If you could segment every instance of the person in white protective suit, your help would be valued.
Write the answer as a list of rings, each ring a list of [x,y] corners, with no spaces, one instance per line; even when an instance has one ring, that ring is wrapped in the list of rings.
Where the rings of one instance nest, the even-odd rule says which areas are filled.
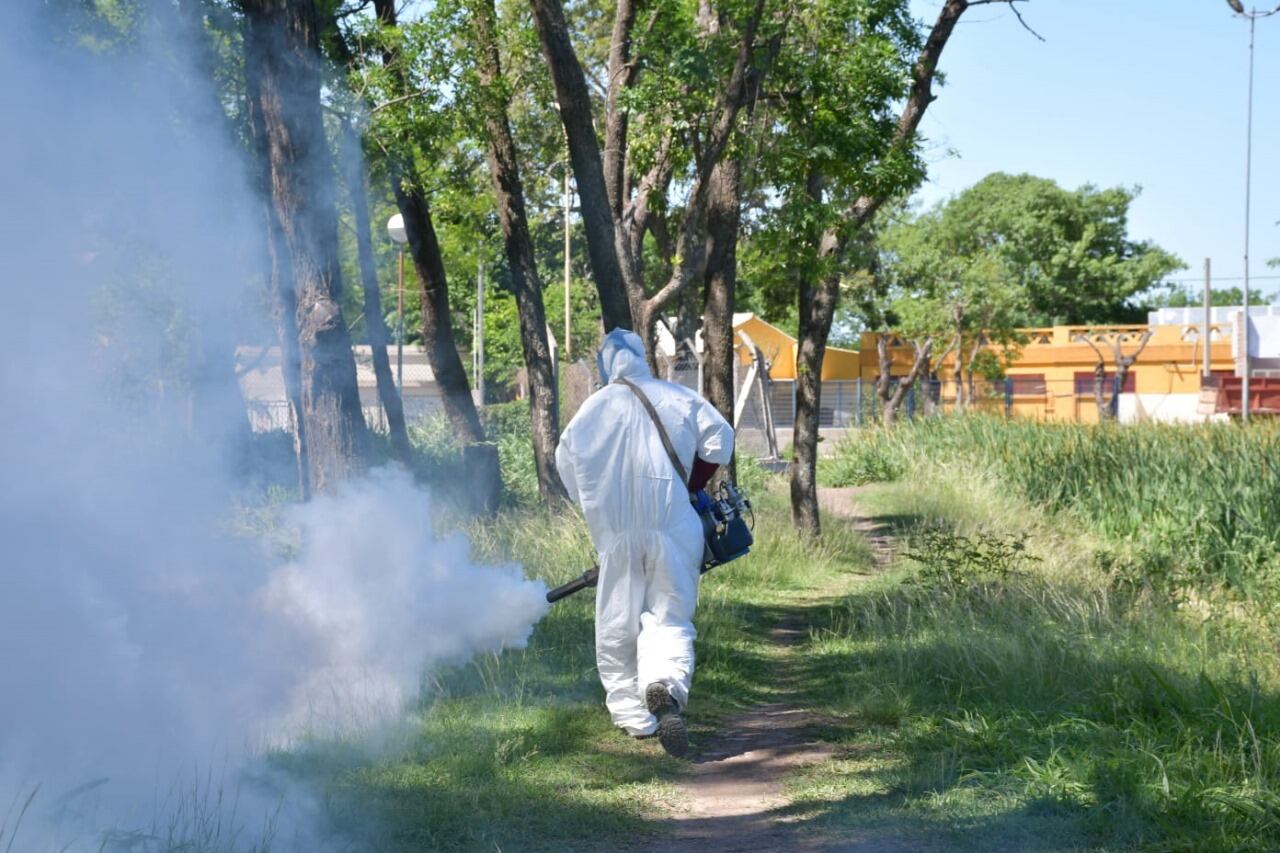
[[[616,328],[604,338],[597,360],[605,386],[588,398],[563,432],[556,455],[557,470],[570,496],[581,506],[600,560],[595,622],[597,666],[613,722],[635,738],[656,735],[668,753],[683,755],[689,746],[684,720],[694,668],[694,614],[704,547],[702,525],[690,502],[690,493],[705,485],[716,468],[729,462],[733,448],[733,429],[712,405],[694,391],[653,377],[645,360],[642,343],[636,334]],[[622,380],[633,382],[651,402],[691,482],[682,483],[649,413],[637,395]]]

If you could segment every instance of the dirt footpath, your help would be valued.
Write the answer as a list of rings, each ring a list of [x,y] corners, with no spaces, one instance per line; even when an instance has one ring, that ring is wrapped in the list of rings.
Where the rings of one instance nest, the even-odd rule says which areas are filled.
[[[728,853],[732,851],[916,851],[919,846],[890,838],[835,838],[809,834],[781,810],[789,803],[784,791],[785,779],[797,769],[829,758],[834,753],[831,745],[806,735],[819,722],[810,710],[789,702],[786,697],[800,693],[781,655],[776,682],[784,698],[780,702],[763,705],[729,721],[715,739],[695,756],[693,776],[682,785],[683,809],[672,821],[673,841],[661,843],[663,851],[697,851],[701,853]],[[879,565],[888,561],[889,539],[872,522],[858,515],[853,489],[821,489],[820,496],[828,520],[837,515],[850,520],[869,539]],[[810,628],[801,619],[802,606],[839,594],[842,590],[819,590],[811,601],[799,600],[795,616],[785,618],[771,632],[781,650],[804,641]]]

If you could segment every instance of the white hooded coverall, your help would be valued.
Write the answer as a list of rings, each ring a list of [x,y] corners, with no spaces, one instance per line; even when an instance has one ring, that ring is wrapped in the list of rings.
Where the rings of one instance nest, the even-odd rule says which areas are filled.
[[[682,710],[686,707],[694,666],[694,614],[704,545],[701,523],[647,411],[631,389],[614,381],[623,376],[640,388],[651,401],[686,472],[692,471],[695,456],[715,465],[728,464],[733,450],[733,429],[710,403],[689,388],[653,378],[645,360],[642,343],[636,334],[619,329],[606,336],[598,359],[602,376],[610,383],[589,397],[565,429],[556,454],[557,469],[568,493],[581,507],[598,554],[599,568],[595,621],[597,666],[613,722],[635,736],[654,733],[657,722],[645,705],[644,690],[652,682],[662,682]]]

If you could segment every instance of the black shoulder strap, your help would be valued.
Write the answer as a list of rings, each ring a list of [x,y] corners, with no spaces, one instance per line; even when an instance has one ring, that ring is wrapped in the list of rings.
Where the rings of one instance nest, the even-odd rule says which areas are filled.
[[[679,475],[681,482],[687,486],[689,479],[688,473],[680,461],[665,429],[652,403],[638,386],[624,377],[618,377],[615,381],[628,387],[638,398],[646,410],[657,430],[664,448],[669,458]]]

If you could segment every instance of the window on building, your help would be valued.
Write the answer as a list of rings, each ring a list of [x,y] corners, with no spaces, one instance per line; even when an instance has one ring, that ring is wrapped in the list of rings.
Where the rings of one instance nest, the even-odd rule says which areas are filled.
[[[1074,374],[1075,395],[1080,396],[1092,396],[1094,392],[1094,371],[1079,371]],[[1131,370],[1126,374],[1122,393],[1134,393],[1136,389],[1136,373]],[[1104,392],[1109,395],[1114,386],[1115,376],[1114,372],[1105,373]]]
[[[1044,396],[1046,392],[1046,379],[1044,374],[1021,374],[1007,377],[1010,387],[1010,393],[1014,396]]]

